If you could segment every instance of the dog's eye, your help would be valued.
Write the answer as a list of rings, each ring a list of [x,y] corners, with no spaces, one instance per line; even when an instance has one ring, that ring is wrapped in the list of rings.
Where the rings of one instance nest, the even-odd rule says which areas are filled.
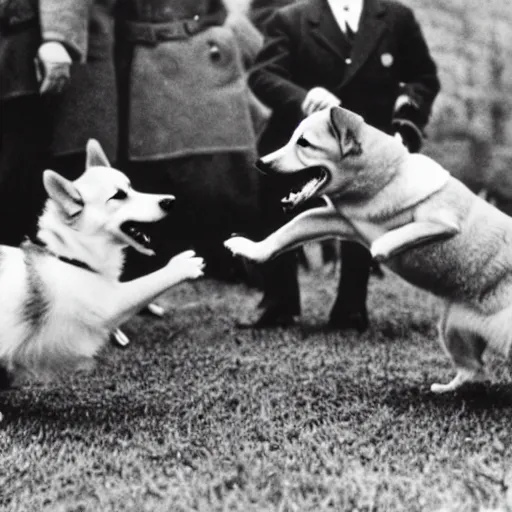
[[[123,190],[119,189],[116,193],[116,194],[111,197],[110,199],[121,200],[123,200],[127,198],[127,192],[126,192]]]
[[[297,145],[301,146],[302,147],[310,147],[312,146],[308,140],[303,136],[301,136],[297,141]]]

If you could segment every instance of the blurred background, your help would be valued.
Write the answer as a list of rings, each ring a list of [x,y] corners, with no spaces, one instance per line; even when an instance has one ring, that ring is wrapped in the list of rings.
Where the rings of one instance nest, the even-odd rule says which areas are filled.
[[[433,157],[477,192],[484,188],[489,199],[506,212],[512,215],[512,3],[495,0],[404,0],[414,9],[426,36],[429,46],[438,66],[442,89],[434,105],[433,117],[428,129],[428,139],[424,151]]]

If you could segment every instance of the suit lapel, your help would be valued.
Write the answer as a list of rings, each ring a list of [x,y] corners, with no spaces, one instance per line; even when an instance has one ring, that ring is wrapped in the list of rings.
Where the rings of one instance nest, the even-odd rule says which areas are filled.
[[[310,34],[313,39],[323,48],[335,53],[339,58],[346,59],[349,45],[345,35],[339,27],[326,0],[313,0],[308,5],[307,19],[311,29]]]
[[[350,81],[370,55],[382,36],[386,28],[384,17],[386,8],[384,3],[379,0],[365,0],[358,31],[355,37],[351,55],[352,64],[348,66],[343,80],[341,86],[345,85],[349,81]]]

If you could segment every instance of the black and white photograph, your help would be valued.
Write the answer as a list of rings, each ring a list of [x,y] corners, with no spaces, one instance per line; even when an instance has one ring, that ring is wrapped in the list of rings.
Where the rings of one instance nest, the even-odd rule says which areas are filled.
[[[0,0],[0,512],[512,512],[512,2],[489,0]]]

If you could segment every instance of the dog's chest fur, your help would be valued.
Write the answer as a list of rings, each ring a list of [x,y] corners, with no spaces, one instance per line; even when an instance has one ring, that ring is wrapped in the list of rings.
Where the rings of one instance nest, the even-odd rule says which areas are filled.
[[[103,314],[110,284],[108,280],[94,273],[63,262],[36,246],[29,246],[22,249],[0,247],[0,302],[2,306],[0,313],[0,364],[17,379],[32,375],[40,379],[48,379],[64,371],[74,371],[78,368],[87,366],[108,338],[109,330]]]

